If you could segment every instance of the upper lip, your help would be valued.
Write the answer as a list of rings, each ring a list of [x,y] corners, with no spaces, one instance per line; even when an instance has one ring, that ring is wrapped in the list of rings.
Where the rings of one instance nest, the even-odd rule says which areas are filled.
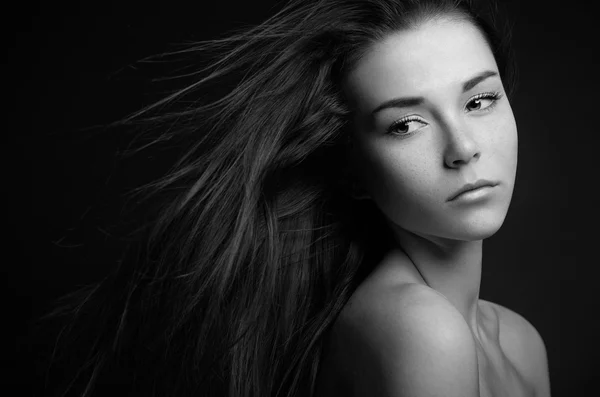
[[[453,200],[457,197],[463,193],[468,191],[477,189],[481,187],[488,186],[495,186],[499,183],[497,182],[490,181],[488,180],[480,179],[473,183],[468,183],[466,184],[450,196],[447,201],[449,201]]]

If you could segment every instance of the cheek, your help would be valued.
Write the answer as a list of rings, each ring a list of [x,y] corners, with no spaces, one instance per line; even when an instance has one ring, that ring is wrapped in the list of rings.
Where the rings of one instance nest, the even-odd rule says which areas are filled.
[[[409,213],[422,213],[428,204],[438,202],[440,194],[438,190],[439,184],[435,183],[438,175],[434,172],[435,168],[433,162],[436,157],[431,155],[431,151],[424,150],[431,147],[425,144],[423,148],[416,145],[407,148],[391,143],[368,148],[363,152],[361,161],[362,167],[361,178],[365,187],[380,209],[389,217],[396,219],[406,218]]]

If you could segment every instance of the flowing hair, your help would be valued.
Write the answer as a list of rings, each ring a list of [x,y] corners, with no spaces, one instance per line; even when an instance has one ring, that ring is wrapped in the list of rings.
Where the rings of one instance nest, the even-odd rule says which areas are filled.
[[[428,19],[448,15],[466,19],[479,27],[495,54],[507,92],[512,89],[513,69],[506,35],[498,35],[495,21],[469,0],[292,0],[266,22],[224,38],[199,42],[156,58],[199,56],[206,64],[187,75],[195,82],[110,126],[137,126],[151,137],[150,145],[179,141],[187,150],[166,175],[135,190],[133,194],[160,205],[126,252],[117,270],[100,282],[69,295],[52,316],[67,317],[59,341],[64,360],[77,366],[60,391],[64,394],[85,397],[110,393],[151,396],[314,396],[319,365],[327,345],[327,332],[355,289],[381,257],[389,243],[389,233],[380,213],[371,202],[351,199],[352,177],[347,157],[352,113],[341,92],[342,80],[372,44],[394,31],[409,29]],[[177,104],[183,109],[166,111]]]

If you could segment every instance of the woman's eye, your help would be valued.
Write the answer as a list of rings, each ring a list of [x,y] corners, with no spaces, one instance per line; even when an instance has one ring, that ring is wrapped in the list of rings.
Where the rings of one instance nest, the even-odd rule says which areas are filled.
[[[409,135],[419,129],[426,124],[418,119],[414,118],[406,119],[400,120],[392,124],[388,131],[389,133],[399,135]]]
[[[471,100],[466,106],[467,110],[472,111],[484,110],[491,107],[495,104],[499,97],[497,94],[489,94],[483,96],[477,97]]]

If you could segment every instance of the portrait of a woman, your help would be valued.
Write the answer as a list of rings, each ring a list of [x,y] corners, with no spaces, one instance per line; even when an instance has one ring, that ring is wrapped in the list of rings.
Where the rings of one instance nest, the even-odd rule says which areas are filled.
[[[48,377],[56,380],[47,395],[90,396],[255,396],[442,397],[550,396],[549,360],[542,332],[516,310],[480,297],[485,240],[500,231],[509,213],[516,186],[520,131],[512,106],[517,65],[507,27],[496,18],[492,1],[450,0],[291,0],[262,22],[219,38],[193,43],[166,56],[198,56],[202,63],[183,73],[191,82],[112,124],[112,128],[136,128],[148,135],[136,150],[168,142],[183,148],[167,172],[134,192],[151,204],[118,266],[97,282],[70,293],[44,318],[62,323],[56,346]]]

